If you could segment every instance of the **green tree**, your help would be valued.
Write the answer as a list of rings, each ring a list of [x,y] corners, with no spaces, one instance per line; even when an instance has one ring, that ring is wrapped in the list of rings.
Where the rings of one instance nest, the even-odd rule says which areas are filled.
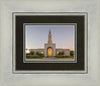
[[[40,55],[38,51],[37,50],[36,55]]]
[[[61,55],[64,55],[64,51],[63,52],[62,50]]]
[[[30,51],[30,55],[34,55],[34,51]]]
[[[26,53],[26,55],[30,55],[30,53]]]
[[[74,56],[74,51],[70,51],[70,55],[73,56]]]
[[[59,52],[58,54],[59,56],[62,55],[62,52]]]

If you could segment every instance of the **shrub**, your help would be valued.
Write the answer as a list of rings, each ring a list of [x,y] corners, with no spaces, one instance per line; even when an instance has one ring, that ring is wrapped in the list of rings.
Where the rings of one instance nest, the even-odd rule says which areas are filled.
[[[44,56],[44,52],[42,51],[41,50],[40,56]]]
[[[30,55],[30,53],[26,53],[26,55]]]
[[[74,56],[74,51],[70,51],[70,55],[73,56]]]
[[[60,53],[60,52],[58,52],[57,54],[59,57]]]
[[[30,51],[30,55],[34,55],[34,51]]]
[[[64,55],[64,51],[63,52],[62,50],[61,55]]]
[[[36,55],[40,55],[38,51],[37,50]]]

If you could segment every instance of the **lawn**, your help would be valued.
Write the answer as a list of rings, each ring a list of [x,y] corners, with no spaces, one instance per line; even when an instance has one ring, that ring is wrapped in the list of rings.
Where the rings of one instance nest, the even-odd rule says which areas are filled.
[[[74,58],[74,56],[56,56],[56,58]]]
[[[26,56],[27,59],[42,59],[43,58],[46,58],[42,56],[34,56],[33,58],[32,56]],[[53,58],[74,58],[74,56],[55,56],[55,57],[53,57]],[[47,57],[48,58],[48,57]],[[52,57],[51,58],[52,58]]]
[[[26,56],[27,59],[42,59],[44,57],[40,56],[36,56],[32,57],[30,56]]]

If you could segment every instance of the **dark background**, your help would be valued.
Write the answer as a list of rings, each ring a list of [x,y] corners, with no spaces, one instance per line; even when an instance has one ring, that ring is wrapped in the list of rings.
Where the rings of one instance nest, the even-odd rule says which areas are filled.
[[[84,68],[85,66],[85,61],[84,63],[85,59],[84,57],[85,51],[84,53],[84,48],[85,44],[84,46],[85,41],[84,38],[85,22],[84,23],[85,16],[83,15],[69,16],[71,15],[62,16],[64,15],[60,16],[62,15],[58,16],[53,16],[55,15],[51,16],[52,15],[48,16],[34,16],[30,15],[32,16],[29,15],[25,16],[21,15],[17,15],[15,19],[16,23],[15,21],[16,29],[15,27],[16,31],[15,29],[16,33],[16,39],[15,37],[16,43],[16,60],[15,58],[16,62],[15,60],[16,65],[15,69],[17,70],[21,70],[19,71],[24,70],[25,72],[25,70],[27,71],[32,70],[36,71],[37,70],[45,71],[47,70],[56,71],[54,70],[58,71],[65,70],[71,71],[69,70],[73,71],[71,70],[77,71],[86,69]],[[23,63],[23,23],[77,23],[77,63]]]

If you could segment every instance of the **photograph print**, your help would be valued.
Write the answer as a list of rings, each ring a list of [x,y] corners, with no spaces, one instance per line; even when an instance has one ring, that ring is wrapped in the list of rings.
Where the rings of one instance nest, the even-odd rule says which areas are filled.
[[[75,53],[74,55],[75,49],[75,30],[76,26],[75,24],[71,24],[65,23],[67,24],[24,24],[25,36],[25,53],[24,62],[46,62],[44,61],[51,62],[75,62]]]

